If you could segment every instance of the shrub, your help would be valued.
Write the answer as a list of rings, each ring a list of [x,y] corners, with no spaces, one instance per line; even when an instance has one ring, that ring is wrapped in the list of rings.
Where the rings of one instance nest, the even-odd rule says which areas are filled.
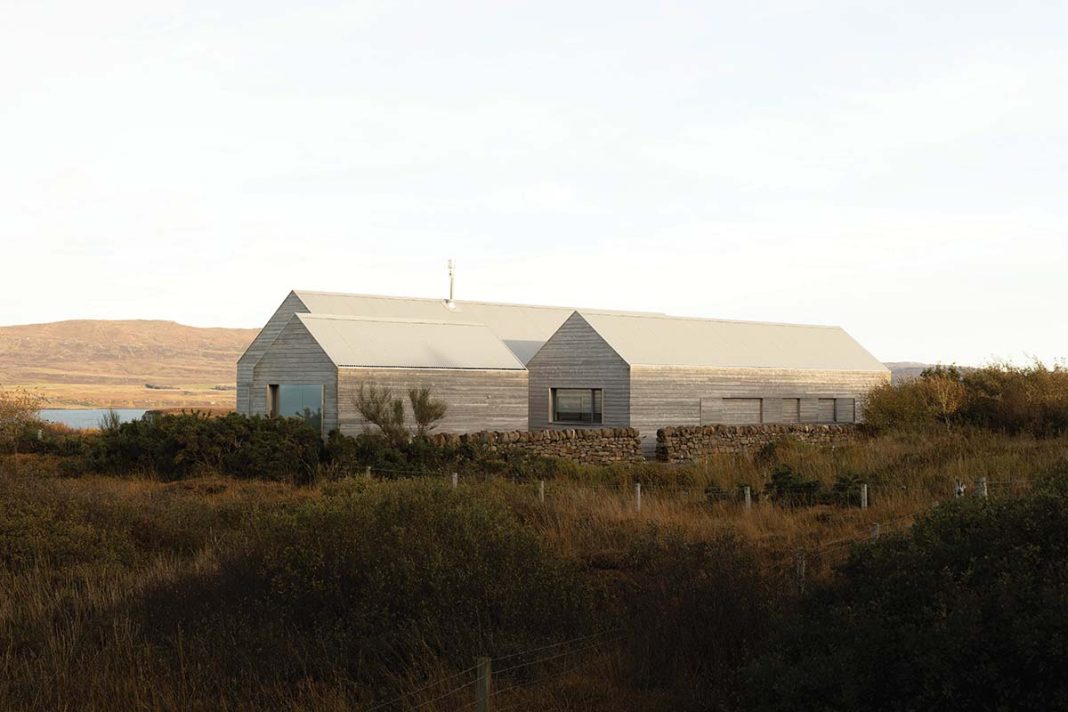
[[[205,472],[217,472],[243,478],[257,478],[298,483],[309,483],[316,474],[321,444],[318,434],[301,420],[294,418],[268,418],[230,414],[219,418],[194,413],[177,415],[162,415],[109,427],[90,443],[86,466],[92,471],[123,475],[138,472],[154,473],[166,479],[178,479]]]
[[[793,470],[789,464],[780,464],[773,469],[770,476],[770,481],[766,484],[764,492],[766,496],[774,502],[791,505],[811,505],[817,503],[821,495],[822,485],[818,480],[804,478]]]
[[[905,536],[891,537],[858,548],[842,570],[838,582],[812,596],[796,624],[787,627],[752,671],[750,708],[759,710],[1054,709],[1068,708],[1068,679],[1063,674],[1068,638],[1068,471],[1063,471],[1035,493],[1022,499],[964,499],[941,505]]]
[[[953,367],[935,367],[924,371],[920,378],[898,384],[875,387],[868,395],[865,407],[865,421],[873,430],[920,430],[935,425],[976,427],[1016,434],[1025,433],[1041,437],[1054,436],[1068,432],[1068,369],[1058,365],[1051,368],[1038,361],[1027,368],[1007,364],[996,364],[968,371]]]

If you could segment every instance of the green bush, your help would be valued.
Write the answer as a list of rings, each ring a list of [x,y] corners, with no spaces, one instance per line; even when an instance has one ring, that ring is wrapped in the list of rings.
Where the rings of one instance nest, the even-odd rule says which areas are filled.
[[[806,479],[796,472],[787,464],[780,464],[773,469],[770,475],[770,481],[765,485],[764,494],[773,502],[790,505],[812,505],[821,501],[822,485],[817,479]]]
[[[84,455],[90,447],[95,435],[61,425],[43,421],[34,421],[24,425],[18,435],[17,448],[19,453],[27,454],[50,455],[65,457],[75,457]],[[8,454],[14,451],[11,443],[0,444],[0,453]]]
[[[1068,656],[1068,471],[1063,471],[1030,496],[1014,499],[968,498],[941,505],[904,536],[886,538],[856,550],[836,583],[812,596],[799,619],[787,627],[752,670],[750,709],[773,711],[802,709],[847,710],[1068,709],[1068,678],[1063,674]]]
[[[321,442],[318,434],[300,419],[252,417],[234,414],[216,418],[195,414],[165,415],[124,423],[106,428],[91,443],[86,456],[87,468],[93,471],[120,475],[139,472],[154,473],[166,479],[178,479],[206,472],[216,472],[242,478],[254,478],[301,483],[311,482],[317,472]]]

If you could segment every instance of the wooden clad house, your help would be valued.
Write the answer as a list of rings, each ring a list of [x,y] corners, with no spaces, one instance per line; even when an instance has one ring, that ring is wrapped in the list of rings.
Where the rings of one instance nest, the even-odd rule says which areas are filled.
[[[392,387],[397,395],[426,384],[449,406],[440,430],[450,432],[619,426],[637,428],[650,440],[658,428],[669,425],[857,422],[863,419],[863,397],[872,386],[889,381],[889,371],[841,328],[668,317],[658,314],[296,291],[290,293],[238,362],[237,411],[250,414],[302,415],[320,426],[324,434],[335,428],[352,435],[365,427],[353,404],[361,382]]]
[[[441,432],[463,432],[485,429],[510,430],[526,427],[528,393],[526,368],[485,325],[405,319],[390,319],[297,313],[291,317],[254,366],[251,385],[252,412],[274,416],[303,417],[326,433],[335,429],[347,434],[357,434],[369,425],[358,413],[355,403],[361,383],[389,388],[403,400],[409,388],[427,385],[448,404],[447,414],[437,427]]]
[[[377,296],[297,290],[290,292],[239,360],[237,366],[236,408],[239,413],[265,413],[264,392],[253,390],[253,370],[268,348],[294,315],[299,313],[393,319],[407,319],[482,324],[501,340],[524,365],[572,313],[575,308],[533,306],[451,300]]]
[[[873,386],[890,381],[890,371],[840,328],[669,317],[660,315],[574,313],[528,363],[530,394],[529,429],[588,427],[635,427],[648,439],[664,425],[790,423],[853,423],[862,419],[863,397]]]

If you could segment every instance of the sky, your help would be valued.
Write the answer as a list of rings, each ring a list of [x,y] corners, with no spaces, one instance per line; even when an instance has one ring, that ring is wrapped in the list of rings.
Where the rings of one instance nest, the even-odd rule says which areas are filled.
[[[815,2],[530,2],[108,1],[0,0],[0,325],[82,318],[167,319],[200,326],[261,326],[292,288],[441,298],[448,292],[446,260],[457,260],[456,296],[464,299],[658,311],[690,316],[841,325],[880,359],[969,364],[1068,357],[1068,19],[1065,2]]]

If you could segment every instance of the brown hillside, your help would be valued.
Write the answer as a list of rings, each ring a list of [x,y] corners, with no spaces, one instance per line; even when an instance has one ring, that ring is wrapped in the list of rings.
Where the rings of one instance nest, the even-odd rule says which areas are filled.
[[[234,385],[236,360],[258,332],[254,329],[198,328],[167,321],[121,321],[80,320],[40,324],[0,327],[0,384],[33,386],[45,395],[53,406],[98,406],[233,405],[233,391],[213,390],[213,386],[230,387]],[[148,389],[146,384],[168,387],[176,390]]]

